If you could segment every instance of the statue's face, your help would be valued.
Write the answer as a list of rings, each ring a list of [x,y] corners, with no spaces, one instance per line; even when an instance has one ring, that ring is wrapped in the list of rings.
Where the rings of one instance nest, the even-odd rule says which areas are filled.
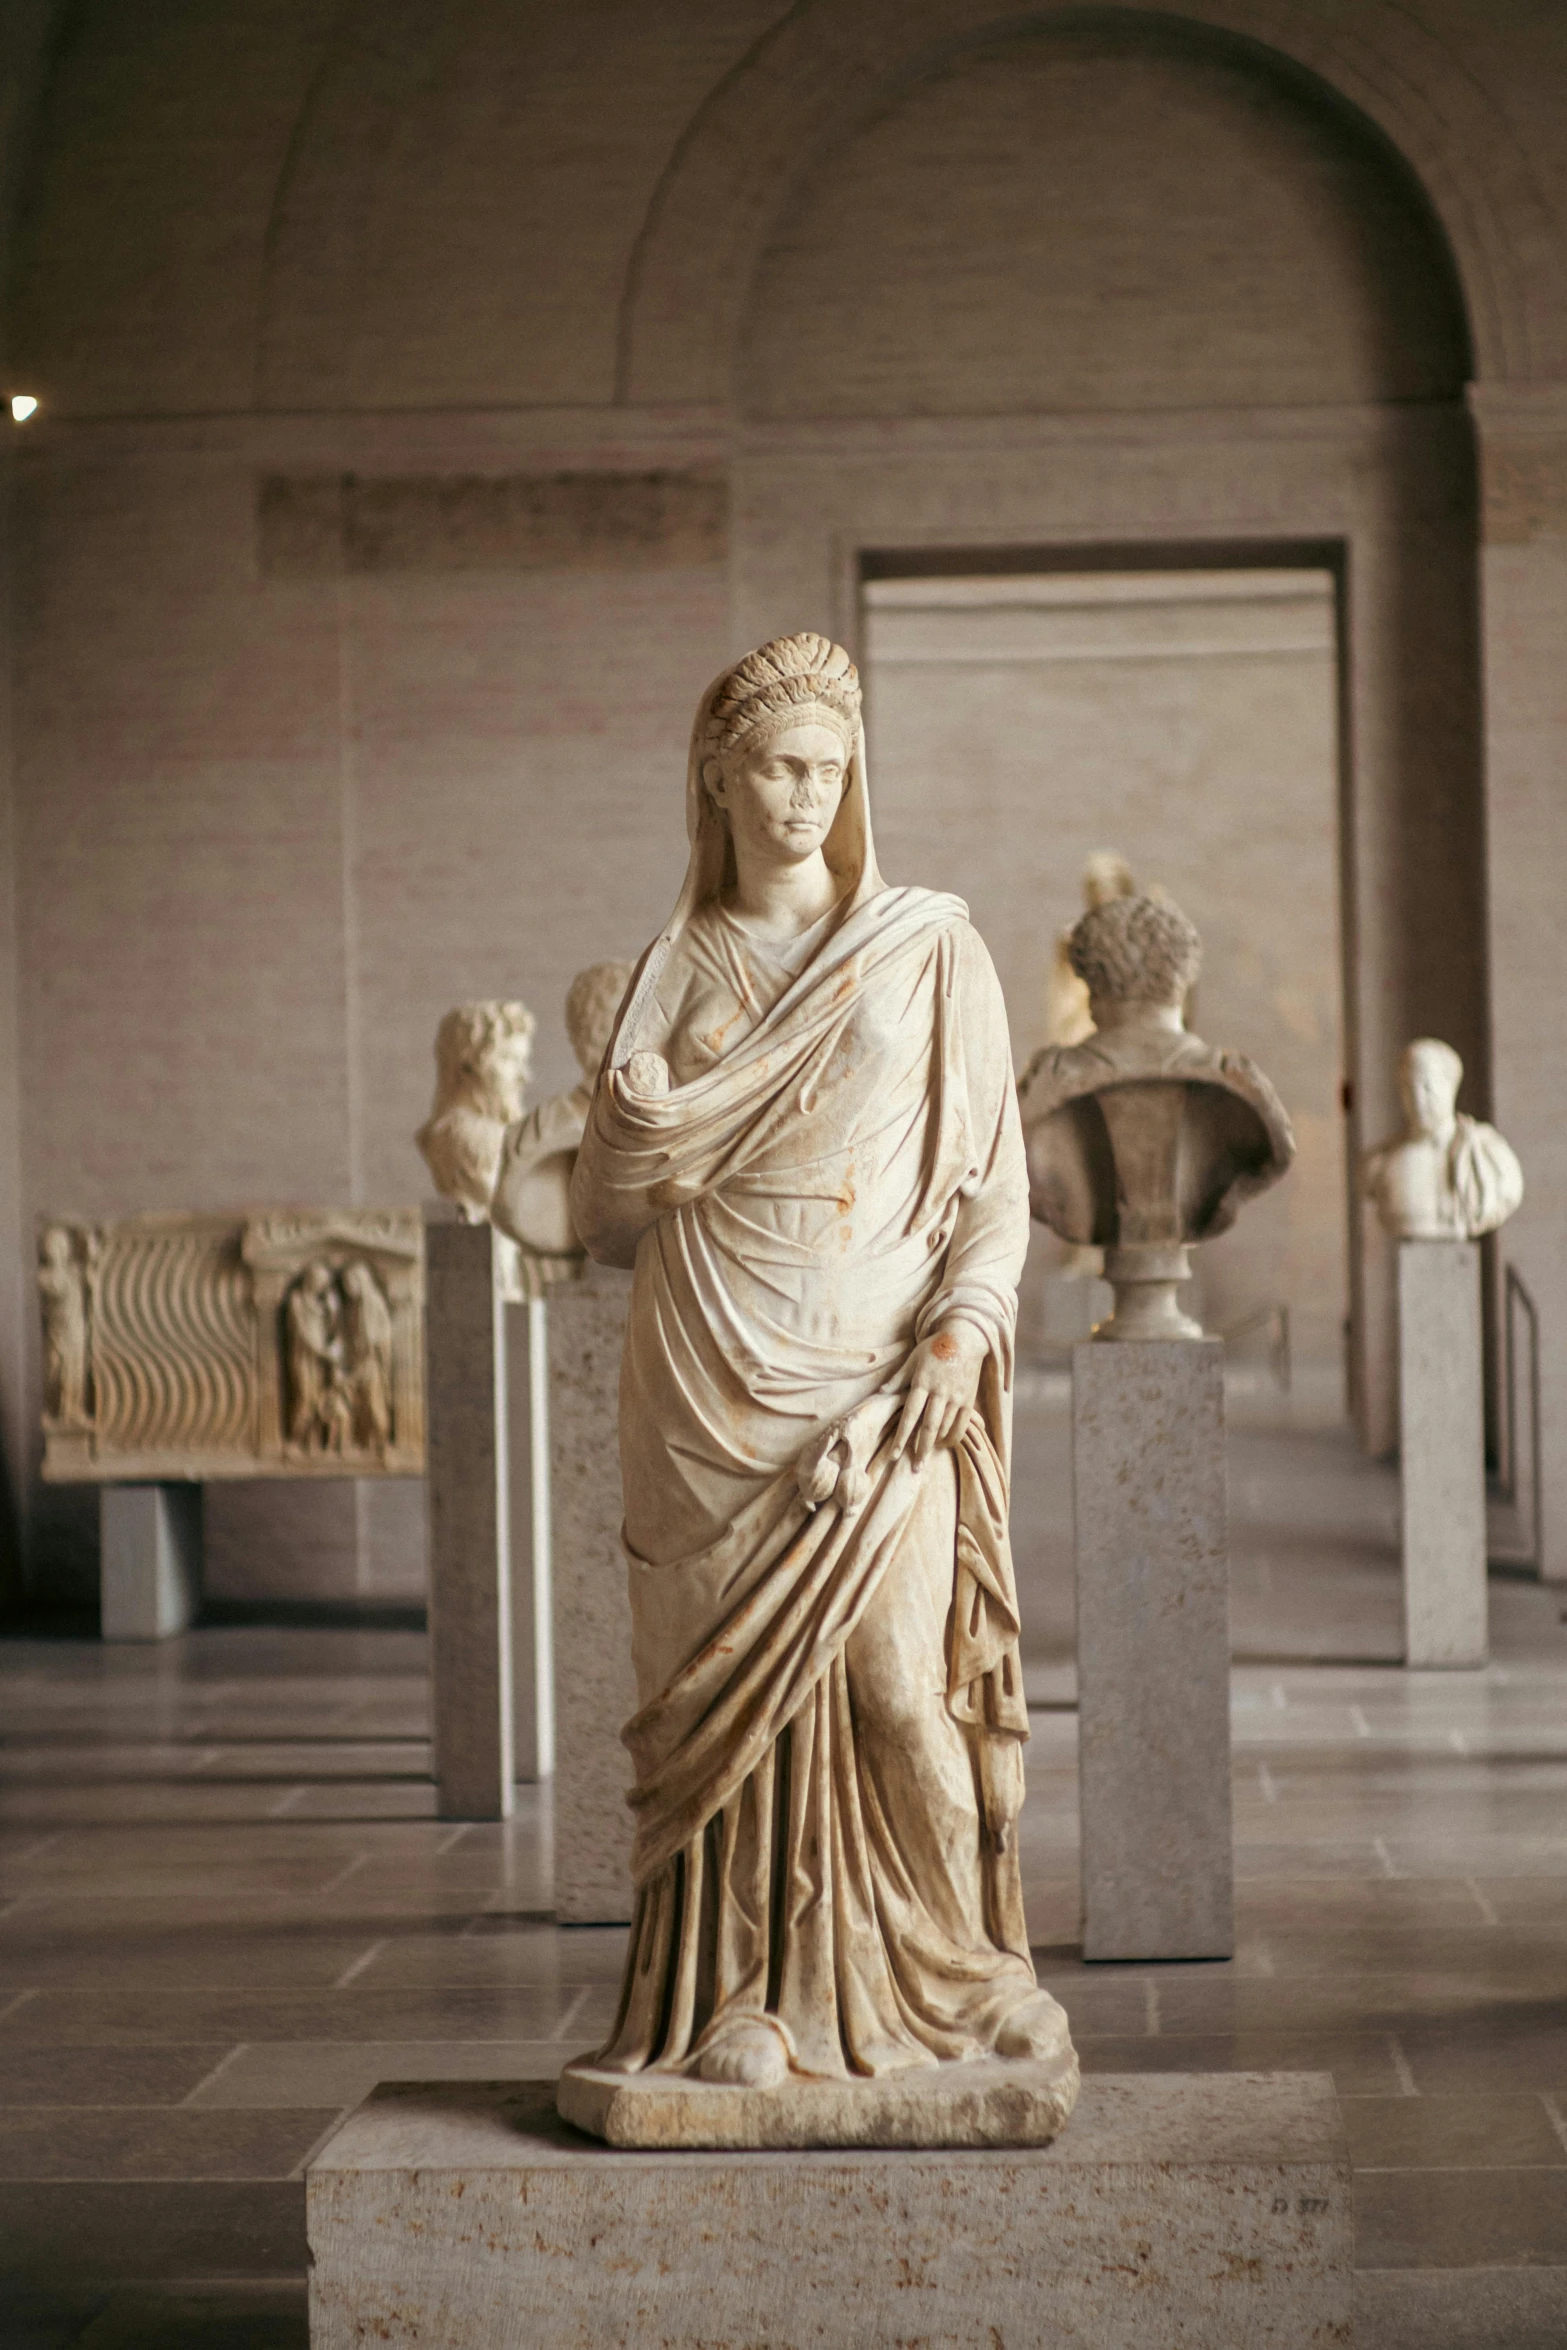
[[[47,1264],[54,1269],[62,1269],[68,1265],[72,1256],[69,1235],[61,1228],[51,1228],[46,1234],[44,1242],[44,1257]]]
[[[1434,1140],[1445,1140],[1453,1127],[1457,1087],[1450,1062],[1436,1052],[1415,1050],[1409,1055],[1403,1074],[1403,1093],[1411,1130]]]
[[[531,1076],[531,1035],[513,1029],[492,1038],[480,1064],[479,1075],[493,1113],[507,1124],[521,1117],[528,1083]]]
[[[848,748],[837,729],[816,721],[767,735],[723,763],[721,777],[708,783],[714,802],[726,811],[738,856],[749,852],[769,864],[804,862],[821,849],[842,800],[848,769]]]

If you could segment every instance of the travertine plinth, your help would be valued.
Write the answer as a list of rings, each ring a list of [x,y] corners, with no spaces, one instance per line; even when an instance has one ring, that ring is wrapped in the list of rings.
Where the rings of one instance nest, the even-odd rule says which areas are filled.
[[[100,1614],[102,1638],[108,1642],[165,1639],[188,1629],[199,1609],[202,1553],[202,1490],[199,1484],[106,1485],[100,1488]]]
[[[1482,1667],[1488,1654],[1487,1570],[1479,1253],[1473,1240],[1410,1239],[1399,1244],[1401,1502],[1406,1661],[1412,1667]]]
[[[1073,1351],[1073,1455],[1077,1604],[1084,1953],[1092,1959],[1169,1959],[1229,1956],[1234,1946],[1230,1755],[1228,1582],[1222,1345],[1202,1340],[1078,1344]]]
[[[749,2089],[676,2074],[607,2072],[586,2064],[568,2066],[560,2078],[557,2101],[560,2114],[579,2128],[617,2148],[773,2150],[850,2146],[892,2148],[1044,2146],[1058,2136],[1072,2112],[1080,2086],[1077,2059],[1070,2050],[1064,2060],[1050,2063],[996,2058],[926,2066],[868,2079],[841,2081],[792,2077],[777,2088]]]
[[[496,1254],[506,1244],[491,1226],[433,1221],[427,1233],[428,1540],[433,1757],[440,1817],[464,1820],[506,1819],[513,1809],[514,1749],[506,1308]]]
[[[1070,2343],[1073,2350],[1318,2350],[1350,2338],[1351,2184],[1336,2101],[1325,2075],[1091,2076],[1071,2125],[1052,2146],[1001,2150],[628,2153],[588,2143],[554,2114],[554,2083],[426,2085],[379,2088],[309,2168],[312,2350],[458,2345],[464,2350],[696,2350],[696,2345],[767,2345],[769,2350],[888,2350],[914,2342],[964,2350]]]
[[[554,1768],[555,1714],[548,1395],[548,1306],[542,1294],[505,1303],[509,1553],[513,1669],[514,1773],[519,1783],[550,1779]]]
[[[551,1489],[556,1725],[554,1806],[556,1911],[566,1924],[619,1923],[631,1918],[631,1818],[625,1797],[634,1773],[619,1730],[637,1709],[626,1560],[621,1540],[623,1514],[617,1399],[631,1281],[625,1272],[593,1266],[582,1279],[552,1293],[549,1340]]]

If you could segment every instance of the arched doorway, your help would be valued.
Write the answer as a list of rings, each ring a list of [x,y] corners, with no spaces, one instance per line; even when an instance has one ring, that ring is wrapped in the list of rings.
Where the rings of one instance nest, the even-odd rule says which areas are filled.
[[[883,97],[816,159],[777,218],[753,279],[734,366],[741,423],[735,471],[734,626],[743,640],[823,614],[853,638],[866,554],[908,569],[1087,565],[1149,549],[1170,565],[1267,563],[1315,547],[1338,578],[1338,931],[1342,941],[1343,1126],[1336,1140],[1348,1241],[1352,1382],[1363,1432],[1377,1450],[1391,1441],[1391,1298],[1387,1264],[1354,1194],[1357,1153],[1396,1117],[1396,1056],[1410,1033],[1449,1035],[1467,1061],[1471,1105],[1484,1110],[1488,1086],[1472,439],[1462,400],[1470,362],[1463,308],[1448,253],[1416,186],[1376,132],[1321,88],[1257,49],[1168,22],[1106,15],[964,48]],[[1254,812],[1231,781],[1236,844]],[[1255,885],[1237,854],[1236,889]]]

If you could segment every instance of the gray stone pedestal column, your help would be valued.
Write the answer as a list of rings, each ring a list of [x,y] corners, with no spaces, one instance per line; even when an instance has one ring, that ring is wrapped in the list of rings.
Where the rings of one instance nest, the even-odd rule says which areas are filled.
[[[623,1503],[618,1440],[618,1385],[631,1286],[631,1274],[590,1265],[585,1278],[555,1291],[550,1306],[550,1421],[553,1578],[556,1670],[555,1905],[562,1923],[623,1923],[631,1918],[630,1815],[625,1799],[633,1768],[618,1733],[636,1709],[626,1562],[621,1541]]]
[[[1230,1757],[1228,1576],[1222,1344],[1214,1339],[1080,1343],[1073,1349],[1073,1436],[1084,1955],[1091,1959],[1177,1959],[1231,1956],[1234,1944]]]
[[[168,1638],[189,1628],[199,1605],[202,1541],[202,1487],[196,1483],[106,1485],[100,1488],[100,1615],[104,1641],[144,1641]]]
[[[1399,1343],[1402,1554],[1407,1664],[1412,1667],[1479,1667],[1488,1659],[1487,1568],[1479,1250],[1475,1242],[1406,1240],[1399,1244]]]
[[[470,1820],[505,1819],[513,1809],[514,1751],[507,1310],[501,1288],[500,1238],[490,1226],[432,1220],[426,1232],[427,1495],[433,1750],[440,1817]]]
[[[549,1306],[543,1297],[507,1304],[507,1391],[514,1718],[514,1777],[526,1783],[553,1775],[555,1743],[548,1388]]]

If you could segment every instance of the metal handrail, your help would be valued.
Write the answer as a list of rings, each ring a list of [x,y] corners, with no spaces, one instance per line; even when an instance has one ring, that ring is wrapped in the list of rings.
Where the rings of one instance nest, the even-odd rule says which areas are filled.
[[[1519,1396],[1518,1335],[1520,1319],[1527,1333],[1527,1383],[1528,1415],[1527,1475],[1529,1502],[1526,1545],[1519,1551],[1491,1550],[1491,1564],[1539,1571],[1542,1558],[1543,1483],[1540,1440],[1540,1329],[1538,1307],[1517,1269],[1509,1262],[1504,1272],[1504,1404],[1501,1443],[1502,1460],[1494,1487],[1505,1506],[1519,1509]]]

